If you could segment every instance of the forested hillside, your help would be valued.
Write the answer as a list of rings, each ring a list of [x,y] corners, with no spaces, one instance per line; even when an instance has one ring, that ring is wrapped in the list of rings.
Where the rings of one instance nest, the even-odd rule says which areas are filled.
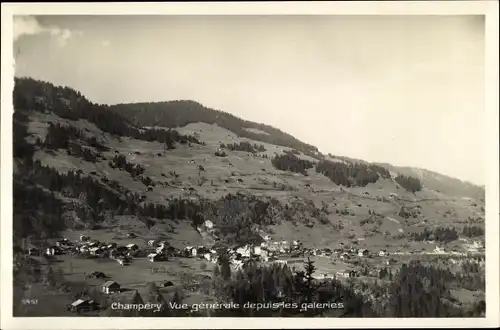
[[[287,147],[299,150],[308,155],[319,156],[318,148],[302,142],[290,135],[268,125],[247,121],[237,117],[229,113],[218,110],[208,108],[195,101],[187,100],[178,100],[177,101],[150,103],[122,104],[115,105],[108,107],[113,111],[122,115],[139,126],[160,126],[172,128],[181,127],[190,123],[201,122],[212,124],[216,124],[232,132],[241,137]],[[268,134],[260,134],[249,131],[248,128],[256,129]]]

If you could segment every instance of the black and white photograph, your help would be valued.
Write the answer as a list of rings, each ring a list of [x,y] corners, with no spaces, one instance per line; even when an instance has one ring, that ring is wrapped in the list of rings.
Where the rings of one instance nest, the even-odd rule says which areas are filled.
[[[328,10],[271,12],[224,9],[223,4],[207,3],[200,10],[168,12],[175,5],[159,4],[161,11],[120,14],[120,5],[98,12],[98,4],[87,13],[67,3],[64,10],[32,4],[38,10],[13,12],[8,21],[2,16],[2,272],[2,306],[2,315],[18,328],[40,328],[45,320],[52,320],[49,328],[66,326],[90,328],[117,318],[126,329],[129,317],[160,326],[162,318],[199,320],[191,329],[215,327],[207,323],[238,318],[239,327],[249,324],[288,327],[319,319],[323,328],[358,319],[397,319],[399,328],[413,325],[404,318],[454,320],[454,326],[498,324],[498,102],[494,109],[491,73],[498,77],[498,43],[492,54],[487,27],[492,25],[486,9],[480,10],[418,13],[372,11],[335,13],[335,2],[327,2]],[[495,10],[498,21],[498,3],[473,2]],[[5,25],[11,29],[11,41],[4,42]],[[496,71],[487,67],[492,55],[496,60]],[[362,9],[367,3],[352,1]],[[4,72],[4,60],[11,70]]]

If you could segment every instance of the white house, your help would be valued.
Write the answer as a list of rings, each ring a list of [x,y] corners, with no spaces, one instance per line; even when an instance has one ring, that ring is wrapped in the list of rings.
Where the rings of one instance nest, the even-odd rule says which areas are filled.
[[[166,251],[166,247],[159,246],[161,247],[156,248],[156,253],[161,254],[159,253],[164,253]]]
[[[195,257],[197,256],[197,249],[196,248],[192,248],[191,251],[190,250],[192,256]]]
[[[387,251],[383,250],[382,250],[379,252],[379,256],[383,257],[381,256],[387,256],[388,255]]]
[[[99,243],[98,241],[95,241],[91,242],[87,245],[90,247],[96,247],[100,244]]]
[[[237,249],[236,248],[236,253],[242,254],[240,255],[243,257],[250,257],[251,255],[251,250],[249,246],[248,245],[244,245],[246,246],[241,247]]]
[[[149,261],[153,262],[160,261],[161,257],[161,255],[157,253],[152,253],[148,255],[148,257]]]
[[[46,251],[46,255],[50,256],[54,256],[55,254],[55,249],[53,248],[47,248]]]
[[[120,286],[117,282],[113,281],[108,281],[102,285],[102,292],[107,293],[105,294],[110,294],[121,291],[120,290]]]
[[[101,249],[98,247],[93,247],[89,248],[89,250],[90,254],[95,255],[99,253],[97,252]]]
[[[132,250],[136,250],[138,249],[138,245],[136,244],[130,244],[126,245],[127,249]]]
[[[254,254],[257,255],[261,255],[262,251],[261,247],[257,246],[255,247],[254,248]]]
[[[346,260],[350,259],[350,258],[349,254],[345,253],[343,253],[340,257],[341,260]]]
[[[438,254],[442,254],[445,253],[444,249],[439,247],[440,246],[436,246],[436,247],[433,252]]]
[[[269,256],[267,251],[265,250],[261,250],[260,254],[259,254],[262,260],[266,262],[269,260]]]
[[[149,246],[153,247],[155,245],[156,241],[154,240],[149,240],[148,243]]]
[[[209,229],[212,229],[213,227],[213,222],[209,220],[207,220],[204,222],[204,226]]]

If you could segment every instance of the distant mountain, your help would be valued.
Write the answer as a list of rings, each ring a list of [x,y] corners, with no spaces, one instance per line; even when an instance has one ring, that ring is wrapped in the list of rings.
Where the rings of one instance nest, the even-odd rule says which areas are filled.
[[[189,100],[177,100],[175,101],[148,103],[120,104],[109,106],[109,109],[123,116],[138,126],[159,126],[173,128],[186,126],[191,123],[200,122],[204,122],[210,124],[215,124],[232,132],[241,137],[268,143],[287,147],[298,150],[307,155],[318,157],[320,154],[317,148],[311,145],[307,144],[284,132],[271,126],[245,120],[228,113],[206,107],[197,102]]]
[[[393,172],[396,172],[402,175],[414,177],[419,179],[424,187],[428,189],[437,191],[446,195],[460,197],[469,197],[479,199],[484,198],[485,190],[483,185],[483,187],[455,178],[432,171],[420,168],[395,166],[387,163],[378,163],[378,165],[382,166]]]

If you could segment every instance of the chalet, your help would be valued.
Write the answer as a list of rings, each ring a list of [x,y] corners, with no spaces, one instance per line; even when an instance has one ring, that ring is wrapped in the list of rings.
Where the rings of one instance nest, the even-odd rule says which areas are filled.
[[[67,238],[59,240],[56,242],[56,246],[60,247],[69,245],[69,242]]]
[[[103,293],[110,294],[117,292],[120,292],[120,286],[117,282],[113,281],[107,281],[107,282],[103,284],[101,289]]]
[[[33,247],[31,248],[29,248],[28,251],[28,255],[32,256],[39,255],[39,253],[38,249],[37,249]]]
[[[158,254],[165,253],[167,250],[168,249],[164,246],[160,246],[156,248],[156,253]]]
[[[167,281],[163,283],[162,286],[165,287],[169,287],[174,285],[172,281]]]
[[[135,238],[138,236],[134,233],[128,233],[127,236],[127,238]]]
[[[438,246],[437,245],[433,252],[439,254],[443,254],[445,253],[444,248],[441,248]]]
[[[54,247],[49,247],[48,249],[47,247],[45,254],[49,256],[54,256],[56,253],[56,251]]]
[[[113,242],[111,243],[110,243],[106,246],[108,249],[112,249],[117,247],[117,244]]]
[[[189,160],[188,164],[189,163],[192,164],[196,162],[193,160]]]
[[[212,229],[214,224],[213,223],[212,221],[208,220],[207,219],[204,223],[204,226],[209,229]]]
[[[379,251],[379,256],[384,257],[382,256],[387,256],[388,254],[386,250],[383,250]]]
[[[340,257],[341,260],[348,260],[350,259],[350,255],[347,253],[343,253]]]
[[[88,249],[89,253],[92,255],[97,255],[99,253],[100,249],[99,247],[92,247]]]
[[[85,242],[90,240],[90,237],[88,236],[81,235],[80,237],[80,241]]]
[[[349,272],[347,271],[340,271],[336,273],[336,276],[343,277],[349,277]]]
[[[363,257],[364,257],[368,256],[369,252],[367,249],[362,249],[358,250],[358,256]]]
[[[94,242],[90,242],[88,245],[89,248],[98,247],[100,243],[98,242],[100,241],[92,241]]]
[[[129,250],[138,250],[139,248],[137,244],[129,244],[125,246],[127,247],[126,248]]]
[[[250,257],[251,253],[251,248],[247,245],[242,247],[241,247],[237,249],[236,250],[235,252],[240,254],[243,257]]]
[[[93,300],[81,299],[79,299],[75,301],[68,307],[68,310],[72,311],[77,313],[90,311],[95,310],[98,308],[98,303]]]
[[[243,183],[243,181],[240,177],[239,179],[237,179],[238,184],[239,183]]]
[[[130,263],[130,259],[129,259],[125,257],[119,257],[116,259],[119,264],[123,266],[131,264]]]
[[[149,240],[148,242],[148,246],[149,246],[153,247],[156,243],[156,241],[154,240]]]
[[[262,250],[259,256],[260,256],[261,260],[266,262],[269,261],[269,255],[267,251],[266,250]]]
[[[162,255],[157,253],[152,253],[148,255],[148,258],[150,262],[154,262],[161,261],[162,259]]]

